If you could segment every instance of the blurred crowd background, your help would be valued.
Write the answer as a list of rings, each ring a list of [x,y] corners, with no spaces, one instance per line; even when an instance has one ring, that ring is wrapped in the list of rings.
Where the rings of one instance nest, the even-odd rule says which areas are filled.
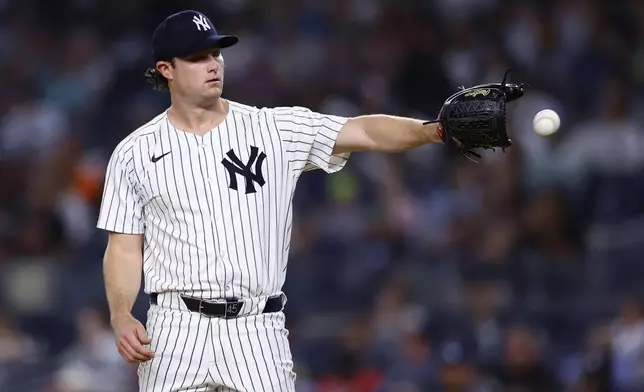
[[[135,369],[121,360],[115,348],[107,314],[101,268],[106,234],[95,229],[106,162],[117,142],[168,106],[167,94],[152,92],[142,73],[151,63],[149,41],[154,28],[166,15],[189,7],[209,14],[220,32],[238,34],[242,42],[226,51],[225,97],[258,107],[297,105],[337,115],[385,113],[433,120],[444,100],[460,86],[499,81],[511,67],[510,82],[527,82],[532,87],[523,99],[510,104],[508,126],[515,145],[505,152],[487,150],[477,165],[437,144],[402,154],[354,154],[344,170],[331,176],[315,171],[301,177],[295,203],[295,227],[286,287],[288,324],[300,391],[407,392],[441,391],[644,392],[644,105],[644,2],[639,0],[215,0],[203,1],[1,0],[0,9],[0,392],[135,392]],[[532,115],[544,107],[556,110],[563,120],[559,133],[541,138],[531,130]],[[148,302],[142,294],[135,307],[135,315],[144,321]]]

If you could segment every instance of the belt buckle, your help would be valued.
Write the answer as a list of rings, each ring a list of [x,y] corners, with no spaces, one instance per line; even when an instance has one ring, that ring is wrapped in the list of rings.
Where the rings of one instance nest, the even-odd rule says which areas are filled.
[[[197,312],[207,317],[212,317],[215,315],[205,313],[204,310],[204,304],[222,304],[225,306],[226,302],[225,300],[219,299],[214,300],[204,299],[199,299],[199,302]]]
[[[225,312],[224,317],[225,319],[229,319],[236,318],[239,314],[243,305],[242,301],[237,300],[234,302],[226,302],[225,305]]]
[[[198,312],[198,313],[203,315],[204,314],[203,311],[203,307],[204,301],[203,299],[199,299]]]

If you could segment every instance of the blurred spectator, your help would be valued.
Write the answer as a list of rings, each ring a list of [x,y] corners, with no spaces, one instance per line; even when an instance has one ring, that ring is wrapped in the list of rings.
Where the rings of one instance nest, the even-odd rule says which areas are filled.
[[[404,336],[397,352],[391,357],[389,368],[386,373],[383,388],[387,390],[423,391],[432,390],[436,387],[436,367],[430,347],[431,345],[428,338],[421,329],[417,331],[412,330],[407,332]]]
[[[4,117],[0,131],[2,151],[1,158],[6,159],[23,159],[27,157],[32,158],[28,162],[35,165],[33,158],[37,157],[43,159],[55,152],[57,144],[63,139],[67,131],[66,116],[53,105],[46,103],[39,99],[36,87],[33,81],[24,78],[16,87],[16,100]]]
[[[489,371],[494,383],[500,385],[504,391],[551,391],[555,392],[563,390],[557,379],[549,361],[540,351],[539,344],[535,335],[529,328],[522,327],[513,327],[507,332],[507,336],[504,346],[504,354],[500,363]]]
[[[478,366],[472,352],[462,342],[456,341],[448,341],[443,343],[440,350],[441,364],[439,372],[439,386],[437,390],[441,392],[480,392],[489,391],[489,387],[484,377],[479,373]]]
[[[599,326],[590,331],[588,335],[586,351],[583,357],[583,361],[581,373],[578,379],[578,385],[576,391],[583,392],[596,392],[614,390],[612,366],[612,357],[610,347],[610,337],[605,327]]]
[[[629,298],[622,303],[620,317],[615,321],[611,327],[611,341],[613,364],[612,370],[613,372],[616,386],[619,391],[635,391],[644,388],[644,315],[641,303],[634,298]]]
[[[335,372],[320,379],[315,390],[322,392],[347,392],[351,391],[360,392],[377,392],[381,382],[381,376],[377,370],[364,366],[356,352],[344,352],[339,355],[334,364]]]
[[[41,353],[35,341],[23,332],[9,319],[7,314],[0,313],[0,368],[3,365],[30,362],[34,361]]]
[[[56,392],[120,392],[132,385],[134,375],[134,369],[123,361],[116,349],[115,340],[105,316],[97,309],[87,308],[80,312],[76,320],[76,328],[78,335],[77,343],[70,347],[59,357],[60,365],[55,375],[55,386]]]

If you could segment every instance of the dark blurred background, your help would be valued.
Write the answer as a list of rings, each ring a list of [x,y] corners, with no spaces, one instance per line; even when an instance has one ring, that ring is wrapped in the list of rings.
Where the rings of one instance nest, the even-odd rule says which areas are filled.
[[[117,142],[168,106],[168,96],[151,90],[142,75],[151,64],[149,42],[154,28],[166,15],[189,7],[207,13],[221,32],[240,35],[240,44],[226,51],[226,98],[257,106],[304,105],[316,111],[349,116],[374,112],[434,119],[443,101],[460,86],[499,81],[510,67],[510,82],[528,82],[532,87],[522,100],[510,104],[508,125],[515,145],[505,153],[486,151],[478,165],[436,144],[398,155],[357,153],[338,174],[306,173],[299,182],[289,270],[285,290],[289,298],[287,320],[298,377],[298,391],[417,392],[541,391],[644,392],[644,129],[644,0],[213,0],[207,1],[1,0],[0,13],[0,392],[135,392],[135,369],[121,361],[109,327],[101,270],[106,234],[95,229],[106,162]],[[562,117],[561,131],[549,138],[538,136],[531,128],[533,114],[546,107],[556,110]],[[145,321],[146,299],[141,295],[134,314]]]

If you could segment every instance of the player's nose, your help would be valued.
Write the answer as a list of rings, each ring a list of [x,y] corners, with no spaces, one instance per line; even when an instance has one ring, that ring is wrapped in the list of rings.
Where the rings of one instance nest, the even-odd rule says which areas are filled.
[[[220,70],[218,66],[219,65],[213,64],[211,65],[209,65],[207,69],[207,73],[213,75],[218,75],[220,74]]]
[[[209,70],[218,71],[221,66],[222,68],[222,65],[218,59],[219,58],[211,54],[209,56]]]

